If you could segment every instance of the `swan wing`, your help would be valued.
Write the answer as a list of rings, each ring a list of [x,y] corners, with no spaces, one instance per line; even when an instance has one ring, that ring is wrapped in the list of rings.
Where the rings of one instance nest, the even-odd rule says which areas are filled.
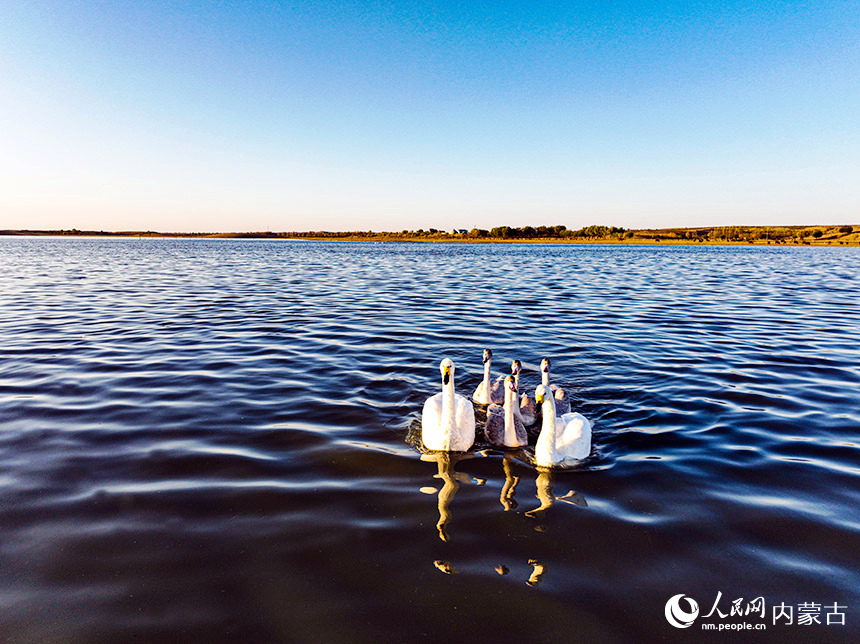
[[[564,428],[556,442],[556,449],[563,456],[565,461],[572,460],[580,460],[588,457],[591,451],[591,422],[579,413],[569,413],[557,418],[557,424],[563,424]]]
[[[487,418],[484,430],[486,442],[495,445],[502,445],[504,442],[504,408],[500,405],[492,404],[488,407],[487,414]]]
[[[471,401],[460,395],[455,395],[455,427],[451,442],[451,451],[466,451],[470,449],[474,443],[475,437],[475,415],[474,408]]]
[[[550,389],[552,390],[554,395],[557,413],[563,415],[571,412],[571,408],[570,399],[566,391],[562,388],[556,385],[550,385]]]
[[[472,396],[473,401],[479,404],[489,404],[490,401],[488,397],[486,383],[482,380],[476,388]]]
[[[428,449],[443,449],[444,438],[441,431],[442,393],[437,393],[426,400],[423,408],[422,417],[422,440]]]
[[[522,447],[528,444],[528,438],[525,427],[521,419],[514,415],[515,434],[516,440],[517,445],[509,445],[509,447]]]
[[[519,407],[520,417],[524,425],[529,426],[534,424],[536,420],[536,407],[534,402],[528,395],[524,393],[521,398]]]
[[[489,403],[504,405],[504,376],[499,376],[491,384],[489,394]]]

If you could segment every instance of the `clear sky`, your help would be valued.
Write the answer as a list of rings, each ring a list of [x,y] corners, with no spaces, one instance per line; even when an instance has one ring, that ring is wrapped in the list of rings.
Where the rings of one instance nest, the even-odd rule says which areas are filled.
[[[860,223],[860,2],[769,2],[468,0],[455,2],[335,1],[278,2],[50,1],[0,3],[0,228],[148,229],[166,231],[309,230],[387,230],[564,224],[572,228],[595,223],[637,228],[688,225]]]

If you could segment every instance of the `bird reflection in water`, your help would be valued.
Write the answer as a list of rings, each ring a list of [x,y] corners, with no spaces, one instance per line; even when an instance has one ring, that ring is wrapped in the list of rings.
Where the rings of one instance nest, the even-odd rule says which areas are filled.
[[[534,559],[531,559],[527,562],[534,567],[529,578],[526,582],[526,584],[532,587],[537,587],[546,571],[546,565]]]
[[[450,562],[442,560],[434,560],[434,565],[437,569],[445,574],[458,574],[459,571],[453,566]]]
[[[513,475],[511,465],[515,454],[509,451],[504,454],[503,461],[503,466],[505,477],[505,482],[502,487],[499,500],[506,512],[518,508],[518,503],[515,498],[516,487],[521,477]]]
[[[440,539],[449,542],[448,525],[451,519],[450,505],[461,484],[469,484],[484,485],[486,481],[455,470],[456,464],[460,461],[476,457],[475,453],[430,452],[421,455],[421,461],[437,463],[437,473],[433,477],[442,480],[442,487],[438,490],[438,505],[439,519],[436,525]],[[541,518],[549,508],[557,502],[561,502],[581,507],[587,507],[586,499],[582,494],[571,490],[561,496],[555,496],[553,489],[554,470],[549,468],[538,468],[536,480],[536,498],[541,502],[539,506],[523,514],[531,518]],[[520,454],[520,450],[508,450],[503,456],[503,468],[505,480],[500,493],[499,500],[505,511],[515,510],[518,506],[515,494],[520,477],[513,473],[513,461]],[[533,567],[526,584],[532,587],[537,587],[548,569],[545,563],[531,558],[527,563]],[[455,574],[459,572],[450,561],[437,560],[432,563],[443,574]],[[493,570],[503,576],[510,572],[507,566],[500,564]],[[422,487],[422,493],[437,493],[436,487]],[[536,526],[542,532],[544,526]]]
[[[461,483],[468,484],[473,482],[479,485],[484,484],[483,480],[473,480],[466,474],[455,471],[454,467],[459,461],[475,457],[473,453],[458,454],[446,452],[434,452],[422,454],[421,460],[427,462],[437,462],[438,472],[434,477],[442,480],[443,484],[438,493],[438,502],[439,520],[436,526],[441,540],[447,542],[449,538],[447,526],[451,518],[450,505]]]
[[[540,505],[536,508],[525,512],[525,515],[532,518],[540,518],[557,501],[581,507],[587,507],[587,503],[585,498],[581,493],[570,490],[565,495],[558,497],[554,495],[552,487],[553,483],[553,470],[549,468],[538,468],[538,475],[536,478],[536,498],[540,501]]]

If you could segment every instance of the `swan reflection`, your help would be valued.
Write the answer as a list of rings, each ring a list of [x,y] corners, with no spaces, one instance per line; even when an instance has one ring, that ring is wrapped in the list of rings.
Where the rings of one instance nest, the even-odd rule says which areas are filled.
[[[434,565],[437,569],[445,574],[458,574],[459,572],[450,562],[442,560],[434,560]]]
[[[530,559],[528,563],[534,567],[529,578],[526,582],[528,586],[537,587],[546,571],[546,565],[538,561],[539,560]]]
[[[434,452],[422,454],[421,460],[427,462],[437,462],[438,472],[434,477],[443,480],[442,488],[438,492],[438,502],[439,520],[436,525],[440,539],[447,542],[449,538],[447,530],[447,525],[451,518],[450,505],[461,483],[469,484],[474,481],[466,474],[455,471],[454,467],[459,461],[475,457],[473,453],[457,454],[446,452]],[[480,485],[484,482],[475,480],[475,483]]]
[[[511,452],[505,452],[503,459],[503,468],[505,476],[505,482],[502,487],[499,500],[506,512],[518,508],[518,503],[514,496],[520,477],[513,475],[511,466],[513,461],[514,454]]]
[[[442,481],[441,488],[426,486],[419,488],[423,494],[436,494],[439,517],[436,526],[440,540],[447,542],[451,539],[447,528],[452,519],[451,504],[461,484],[474,484],[480,486],[486,484],[486,479],[477,478],[456,470],[457,463],[484,454],[474,453],[429,452],[421,455],[421,460],[425,462],[436,462],[438,472],[432,476]],[[587,507],[587,501],[581,493],[571,490],[560,496],[556,496],[553,490],[554,469],[538,467],[535,481],[538,506],[523,513],[530,518],[542,518],[546,511],[557,502],[561,502],[580,507]],[[504,478],[499,497],[499,501],[505,512],[516,510],[519,504],[514,496],[521,477],[514,474],[513,461],[524,454],[519,450],[509,450],[504,455],[502,461]],[[544,531],[543,525],[537,525],[535,530]],[[533,573],[539,579],[542,571]]]
[[[543,468],[539,467],[536,479],[536,497],[540,503],[538,507],[524,513],[525,515],[534,518],[538,518],[557,501],[581,507],[587,507],[587,502],[585,498],[581,493],[570,490],[564,496],[556,497],[553,492],[553,480],[554,470],[547,468]]]

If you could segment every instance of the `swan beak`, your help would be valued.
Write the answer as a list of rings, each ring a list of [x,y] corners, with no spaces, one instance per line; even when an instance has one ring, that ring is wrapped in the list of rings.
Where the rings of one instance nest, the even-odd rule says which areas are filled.
[[[544,395],[540,393],[538,393],[535,398],[536,404],[542,404],[544,401]]]
[[[447,367],[443,369],[443,384],[446,385],[449,383],[451,374],[450,370],[451,369]]]

